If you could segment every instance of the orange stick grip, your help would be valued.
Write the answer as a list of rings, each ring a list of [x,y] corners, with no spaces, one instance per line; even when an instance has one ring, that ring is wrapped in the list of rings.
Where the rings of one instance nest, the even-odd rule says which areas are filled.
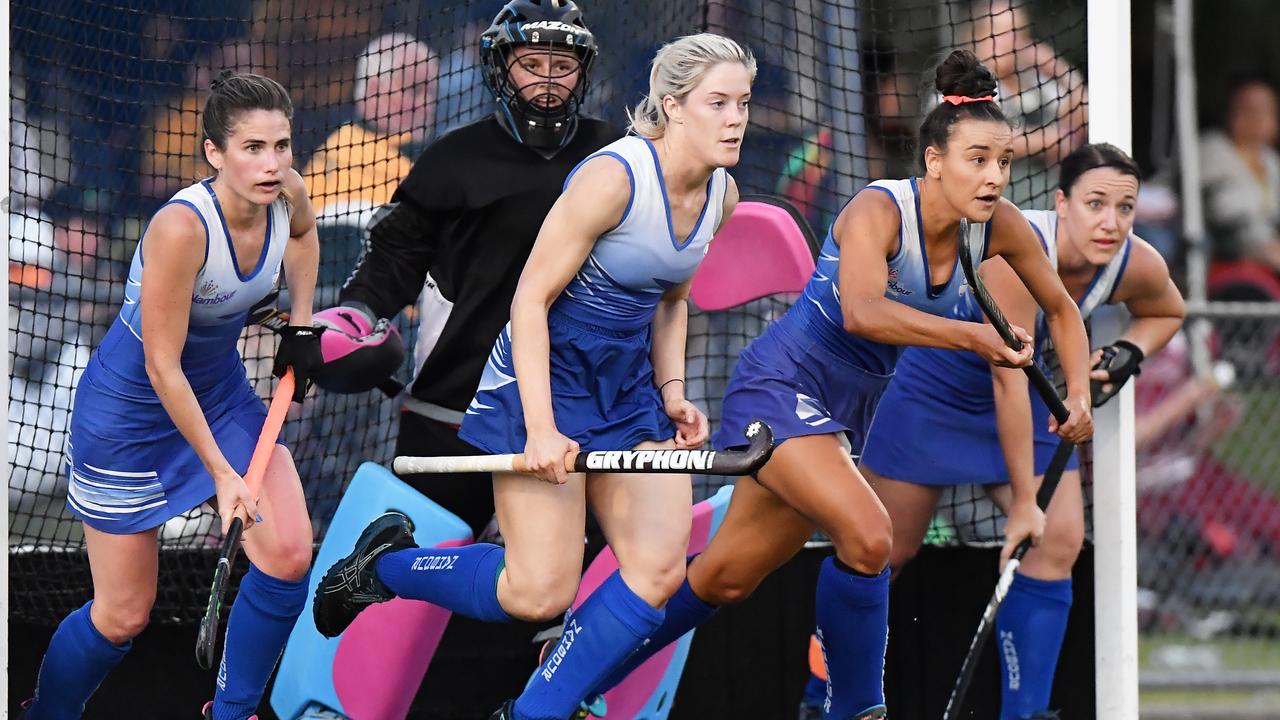
[[[257,498],[275,445],[283,426],[295,387],[295,381],[292,369],[288,369],[277,385],[260,435],[251,458],[249,466],[244,478],[247,487],[255,499]]]

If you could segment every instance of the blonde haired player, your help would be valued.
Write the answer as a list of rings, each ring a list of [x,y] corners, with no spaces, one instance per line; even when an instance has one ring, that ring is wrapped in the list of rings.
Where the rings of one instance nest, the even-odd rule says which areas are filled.
[[[494,714],[497,719],[566,719],[610,670],[640,648],[663,619],[665,603],[683,580],[692,495],[689,475],[566,474],[563,462],[568,451],[700,446],[708,436],[707,418],[683,396],[688,285],[712,237],[737,204],[737,189],[725,170],[738,162],[755,68],[754,58],[736,42],[714,34],[680,38],[660,49],[653,63],[649,95],[632,116],[635,135],[606,146],[575,169],[545,221],[516,291],[510,324],[498,338],[461,428],[460,439],[493,454],[523,452],[537,474],[495,474],[494,494],[506,549],[484,543],[443,551],[413,548],[406,517],[392,513],[373,521],[350,556],[332,567],[319,587],[315,609],[318,629],[336,636],[370,603],[398,596],[425,600],[483,621],[547,620],[563,613],[575,597],[582,564],[582,534],[588,500],[621,567],[566,619],[564,634],[524,693]]]

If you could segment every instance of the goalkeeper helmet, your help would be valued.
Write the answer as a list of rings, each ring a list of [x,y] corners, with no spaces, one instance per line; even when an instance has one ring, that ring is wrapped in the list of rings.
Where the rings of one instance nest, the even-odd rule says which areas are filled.
[[[547,156],[553,155],[572,138],[589,82],[589,70],[597,52],[595,38],[585,24],[580,9],[572,0],[511,0],[501,10],[481,38],[481,56],[486,84],[499,104],[498,115],[516,139]],[[518,74],[538,78],[521,83],[512,78],[516,65],[527,59],[534,61]],[[556,61],[567,56],[576,61],[571,71],[558,70]],[[545,52],[545,64],[529,51],[517,53],[519,47]]]

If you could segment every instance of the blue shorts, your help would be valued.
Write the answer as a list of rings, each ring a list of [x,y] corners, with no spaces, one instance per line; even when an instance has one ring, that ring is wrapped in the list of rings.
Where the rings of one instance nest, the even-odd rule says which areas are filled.
[[[673,439],[676,429],[666,414],[655,382],[650,358],[651,338],[649,326],[633,331],[616,331],[578,321],[554,310],[548,315],[550,375],[553,415],[558,430],[578,443],[582,451],[629,449],[645,441],[663,441]],[[523,453],[526,441],[523,409],[515,376],[509,324],[496,340],[476,394],[466,412],[458,437],[489,454]]]
[[[882,409],[873,422],[861,462],[882,477],[925,485],[992,484],[1009,482],[1008,471],[997,432],[994,397],[989,367],[981,366],[978,374],[958,351],[912,348],[902,355],[895,378],[884,395]],[[1030,394],[1034,441],[1034,468],[1037,475],[1044,474],[1060,438],[1048,431],[1049,410],[1033,388]],[[1066,469],[1078,468],[1078,457],[1073,453]]]
[[[155,398],[146,399],[116,390],[94,359],[76,387],[66,451],[68,478],[68,510],[90,527],[106,533],[127,534],[149,530],[201,504],[216,494],[214,482],[196,453]],[[244,475],[266,418],[264,403],[252,390],[243,370],[196,396],[219,448],[236,472]]]
[[[848,440],[853,454],[860,453],[881,396],[892,375],[872,374],[827,349],[818,341],[789,326],[789,315],[771,325],[742,352],[726,390],[720,427],[712,438],[717,450],[745,446],[744,429],[752,420],[761,420],[769,425],[778,444],[792,437],[842,432]]]

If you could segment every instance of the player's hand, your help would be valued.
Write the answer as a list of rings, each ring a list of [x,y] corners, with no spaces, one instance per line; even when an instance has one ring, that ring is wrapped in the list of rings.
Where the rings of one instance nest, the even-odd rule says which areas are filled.
[[[677,431],[674,437],[676,449],[695,449],[701,447],[707,440],[709,436],[709,422],[704,413],[688,400],[681,398],[665,405],[665,412],[676,426]]]
[[[217,510],[221,518],[223,536],[229,531],[233,519],[238,514],[242,519],[245,531],[252,526],[259,517],[257,505],[242,477],[230,468],[214,477],[216,493]]]
[[[294,369],[295,386],[292,401],[298,403],[302,403],[311,384],[312,374],[324,364],[320,340],[320,336],[324,329],[311,326],[297,326],[291,325],[280,330],[281,340],[273,363],[273,374],[277,377],[283,377],[287,369]]]
[[[1093,424],[1090,399],[1087,394],[1069,395],[1064,403],[1069,413],[1067,422],[1059,424],[1056,418],[1050,415],[1049,420],[1049,430],[1063,439],[1076,444],[1080,444],[1089,441],[1093,434]]]
[[[664,406],[664,411],[676,426],[677,430],[674,438],[676,449],[694,449],[702,446],[709,437],[709,422],[704,413],[684,397],[684,381],[676,380],[662,385],[659,389]]]
[[[579,444],[553,427],[544,431],[528,432],[524,453],[524,457],[530,472],[543,481],[556,484],[564,484],[568,478],[564,460],[569,453],[579,451]]]
[[[1010,326],[1013,333],[1024,344],[1021,351],[1013,351],[1004,341],[992,325],[986,323],[979,325],[974,322],[975,327],[970,343],[970,349],[988,362],[999,367],[1018,368],[1029,366],[1033,361],[1034,343],[1032,336],[1024,329],[1015,325]]]
[[[1016,501],[1010,509],[1006,523],[1006,539],[1000,555],[1000,570],[1003,571],[1015,548],[1025,539],[1030,538],[1033,546],[1038,546],[1043,538],[1045,523],[1045,515],[1036,504],[1034,498]]]

